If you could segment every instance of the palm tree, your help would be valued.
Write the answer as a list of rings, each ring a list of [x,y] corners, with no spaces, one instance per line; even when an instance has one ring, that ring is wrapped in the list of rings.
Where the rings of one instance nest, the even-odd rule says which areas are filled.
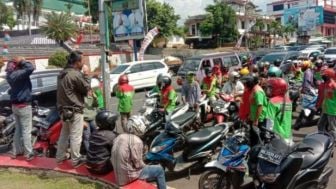
[[[66,41],[75,36],[78,30],[77,26],[74,22],[72,17],[69,14],[63,13],[58,14],[54,12],[51,13],[46,16],[46,21],[42,27],[41,25],[41,29],[45,34],[48,38],[53,39],[61,46],[67,50],[69,51],[73,50],[68,45],[64,43]]]
[[[292,25],[290,24],[283,27],[283,32],[285,36],[286,41],[288,42],[289,41],[289,37],[287,37],[296,31],[296,28]]]
[[[276,21],[272,21],[270,25],[270,31],[273,35],[274,41],[274,46],[276,45],[275,36],[278,35],[282,36],[283,32],[282,26],[280,22]]]
[[[34,26],[38,26],[39,22],[39,18],[40,16],[43,3],[43,0],[33,0],[33,18]]]
[[[22,23],[20,24],[25,23],[25,17],[27,10],[27,0],[13,0],[13,4],[14,8],[16,11],[17,15],[17,19],[16,19],[17,21],[22,20]],[[17,24],[19,24],[18,22]]]

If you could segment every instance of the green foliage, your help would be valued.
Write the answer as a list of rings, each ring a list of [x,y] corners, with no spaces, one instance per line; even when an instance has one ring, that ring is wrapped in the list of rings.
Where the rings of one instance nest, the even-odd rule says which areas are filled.
[[[75,36],[78,30],[77,31],[77,26],[74,22],[72,17],[69,14],[63,13],[58,14],[54,12],[51,12],[53,13],[47,15],[46,20],[47,20],[41,28],[43,32],[48,38],[53,39],[57,42],[61,44],[65,41]]]
[[[67,59],[68,53],[64,51],[58,51],[56,52],[52,55],[50,57],[48,61],[49,66],[53,66],[61,68],[64,68],[65,67],[67,63]]]
[[[238,32],[236,24],[236,18],[235,11],[229,6],[225,3],[217,3],[214,5],[209,5],[206,9],[207,14],[205,20],[201,23],[200,27],[200,31],[204,36],[207,35],[211,35],[218,40],[222,42],[232,42],[236,40],[238,36]]]
[[[15,25],[14,13],[12,8],[11,7],[7,7],[1,0],[0,3],[0,27],[4,24],[10,27],[11,30]],[[0,28],[1,30],[3,29],[1,28]]]
[[[167,3],[162,3],[158,2],[155,0],[147,0],[147,13],[148,25],[148,29],[151,29],[155,27],[158,27],[160,31],[160,36],[166,37],[170,37],[170,36],[175,34],[179,35],[183,35],[184,31],[183,29],[177,26],[177,22],[180,18],[180,16],[175,14],[174,8],[172,7]]]
[[[283,30],[282,26],[280,22],[274,20],[274,21],[271,22],[270,27],[270,31],[274,36],[277,35],[282,36],[283,34]]]
[[[84,6],[89,10],[90,8],[90,13],[92,17],[92,21],[93,23],[97,23],[99,19],[98,0],[86,0]],[[89,11],[88,11],[84,14],[89,15]]]

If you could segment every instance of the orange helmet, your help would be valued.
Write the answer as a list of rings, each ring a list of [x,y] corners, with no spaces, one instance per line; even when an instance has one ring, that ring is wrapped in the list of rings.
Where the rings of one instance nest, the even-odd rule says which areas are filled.
[[[288,89],[288,85],[286,81],[284,79],[280,78],[272,78],[267,81],[267,87],[270,88],[270,94],[267,94],[271,97],[278,96],[285,96]]]
[[[329,78],[330,80],[330,78],[334,78],[335,76],[335,71],[333,69],[329,68],[327,69],[326,69],[322,72],[322,76],[325,76]]]
[[[124,74],[125,75],[121,75],[119,78],[118,83],[120,85],[124,84],[128,84],[129,80],[128,81],[128,76]]]
[[[303,61],[302,66],[302,68],[310,68],[311,66],[311,62],[309,61]]]

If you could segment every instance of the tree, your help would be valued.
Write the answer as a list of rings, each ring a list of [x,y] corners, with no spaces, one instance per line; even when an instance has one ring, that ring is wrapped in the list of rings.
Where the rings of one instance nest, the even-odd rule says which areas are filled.
[[[97,23],[99,19],[98,0],[86,0],[84,6],[89,10],[84,14],[89,15],[91,14],[92,20],[93,23]]]
[[[53,55],[52,54],[48,60],[49,67],[50,66],[54,66],[58,68],[63,68],[65,67],[67,63],[67,59],[68,53],[64,51],[59,51],[55,52]]]
[[[39,24],[39,18],[40,16],[43,3],[43,0],[33,0],[33,20],[34,26],[38,26]]]
[[[283,31],[281,23],[275,20],[271,22],[270,27],[270,31],[273,35],[273,37],[274,47],[276,44],[276,39],[275,41],[276,35],[282,36],[283,35]]]
[[[166,38],[171,36],[175,34],[179,35],[183,35],[184,30],[180,28],[177,26],[177,22],[180,18],[180,16],[175,14],[174,8],[169,5],[170,4],[157,2],[156,0],[147,0],[147,10],[148,28],[151,29],[155,27],[158,27],[160,31],[159,35],[164,37]]]
[[[282,27],[284,35],[285,35],[286,41],[289,41],[289,37],[288,36],[293,34],[296,30],[296,29],[293,25],[289,24],[291,25],[287,25]]]
[[[225,3],[217,3],[214,5],[209,5],[206,9],[207,14],[205,19],[200,25],[200,32],[204,35],[212,35],[217,41],[221,41],[219,43],[220,46],[223,42],[232,42],[236,40],[238,35],[238,32],[236,24],[236,18],[235,11],[229,6]]]
[[[0,30],[3,30],[2,25],[7,25],[12,31],[12,29],[15,25],[14,12],[12,8],[11,7],[7,7],[1,0],[0,5]]]
[[[16,21],[14,17],[14,12],[13,8],[9,7],[7,9],[6,16],[7,20],[6,18],[6,24],[10,29],[11,30],[13,29],[16,24]]]
[[[46,21],[42,27],[41,25],[41,30],[43,31],[48,38],[53,39],[64,48],[69,51],[71,51],[71,48],[64,43],[64,42],[68,40],[76,35],[78,30],[77,26],[74,22],[73,18],[69,14],[63,13],[58,14],[54,12],[52,12],[46,16]]]

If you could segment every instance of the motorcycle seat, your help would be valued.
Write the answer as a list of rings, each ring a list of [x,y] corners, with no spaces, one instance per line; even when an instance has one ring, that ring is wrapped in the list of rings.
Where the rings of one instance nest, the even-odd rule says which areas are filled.
[[[181,127],[183,127],[188,121],[192,121],[196,116],[197,114],[195,112],[189,111],[188,112],[173,119],[172,122],[173,122],[180,126]]]
[[[172,115],[173,115],[185,106],[186,105],[181,104],[183,105],[179,105],[173,110]]]
[[[319,134],[312,134],[314,135],[310,135],[303,139],[303,140],[299,145],[298,147],[307,147],[307,146],[312,148],[310,151],[306,152],[303,153],[303,161],[301,167],[301,169],[304,169],[310,166],[316,162],[324,153],[329,147],[331,142],[329,138],[325,135]]]
[[[225,128],[226,127],[220,126],[213,126],[215,127],[210,127],[202,129],[198,131],[187,136],[187,143],[191,145],[196,144],[205,143],[216,137],[222,133]]]

